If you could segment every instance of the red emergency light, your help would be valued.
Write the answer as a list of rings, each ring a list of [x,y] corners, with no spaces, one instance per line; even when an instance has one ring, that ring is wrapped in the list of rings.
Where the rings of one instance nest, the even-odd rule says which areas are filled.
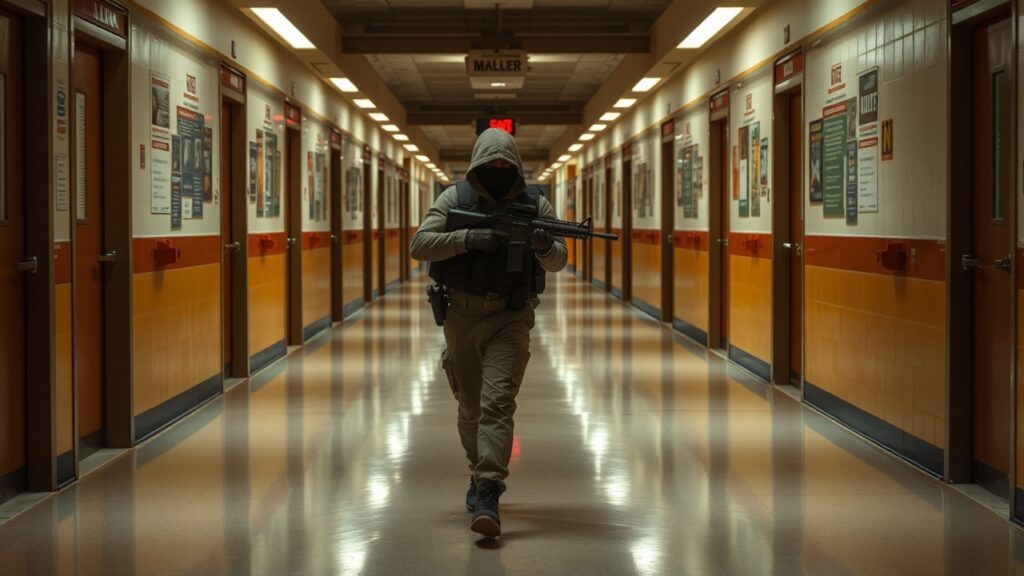
[[[515,136],[515,122],[513,118],[503,117],[491,117],[489,118],[481,118],[477,120],[477,135],[481,134],[484,130],[491,128],[502,130]]]

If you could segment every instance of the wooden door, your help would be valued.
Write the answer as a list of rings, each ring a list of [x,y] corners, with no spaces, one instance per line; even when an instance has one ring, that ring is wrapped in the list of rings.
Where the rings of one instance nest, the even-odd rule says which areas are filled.
[[[331,288],[332,320],[341,321],[344,315],[343,280],[342,241],[343,236],[342,225],[343,200],[342,195],[342,157],[341,150],[332,148],[330,152],[330,201],[331,227]]]
[[[713,348],[720,348],[724,349],[728,347],[729,307],[729,227],[730,207],[728,182],[729,166],[728,124],[726,120],[720,120],[710,123],[709,189],[709,227],[710,231],[709,296],[709,345]]]
[[[285,173],[285,196],[283,200],[286,207],[285,220],[287,241],[286,252],[286,325],[288,345],[300,345],[303,341],[302,310],[302,274],[301,270],[302,248],[301,191],[302,187],[301,164],[302,160],[301,141],[301,130],[289,126],[286,130]]]
[[[374,261],[374,280],[376,287],[374,293],[379,297],[384,295],[386,287],[386,204],[384,163],[380,161],[378,169],[377,188],[375,207],[376,221],[376,236],[374,243],[376,254]]]
[[[232,348],[232,294],[233,290],[232,275],[234,256],[232,226],[232,137],[231,106],[225,102],[222,106],[221,119],[221,195],[221,233],[224,250],[222,265],[222,345],[225,378],[232,376],[231,367],[233,363]]]
[[[676,149],[674,136],[663,136],[661,160],[661,201],[660,270],[661,322],[672,322],[674,315],[674,251],[673,238],[675,214],[675,187]]]
[[[790,211],[789,222],[790,264],[790,379],[797,387],[801,381],[802,361],[802,341],[803,327],[802,320],[803,298],[803,236],[804,232],[803,209],[802,144],[802,96],[799,91],[789,95],[789,159]]]
[[[368,303],[372,300],[375,264],[373,260],[373,250],[372,201],[372,171],[371,160],[365,159],[363,171],[363,184],[362,197],[363,217],[363,296],[364,302]]]
[[[622,214],[623,230],[622,238],[623,244],[623,255],[622,278],[623,300],[628,301],[632,299],[632,260],[633,202],[632,179],[632,165],[631,158],[625,159],[627,155],[624,151],[623,172],[622,171],[623,198]]]
[[[25,274],[33,273],[38,263],[26,258],[25,241],[24,148],[23,56],[21,20],[0,10],[0,73],[4,73],[4,82],[0,88],[6,105],[3,118],[6,129],[1,135],[5,166],[4,185],[0,192],[0,503],[24,489],[24,470],[27,461],[26,446],[26,377]]]
[[[74,141],[76,147],[75,222],[74,251],[75,255],[73,344],[77,397],[77,426],[79,441],[79,459],[83,459],[105,445],[104,297],[104,270],[100,258],[104,251],[103,107],[102,76],[102,53],[79,41],[75,48]]]
[[[612,217],[614,209],[613,192],[613,180],[614,176],[612,168],[610,166],[605,169],[604,190],[602,191],[603,197],[604,216],[602,224],[603,231],[607,233],[612,233]],[[605,277],[602,279],[605,284],[605,291],[610,292],[614,283],[613,278],[613,274],[614,266],[612,262],[612,256],[613,250],[612,241],[602,240],[603,250]]]
[[[981,26],[974,31],[973,102],[972,223],[973,259],[968,255],[963,262],[965,268],[973,269],[973,335],[972,443],[974,481],[1005,498],[1007,494],[1007,474],[1009,469],[1011,348],[1013,324],[1010,313],[1013,290],[1010,272],[1011,254],[1014,244],[1012,221],[1015,216],[1012,194],[1010,144],[1013,132],[1010,122],[1013,99],[1012,77],[1008,68],[1011,62],[1012,32],[1009,19],[1004,18]]]

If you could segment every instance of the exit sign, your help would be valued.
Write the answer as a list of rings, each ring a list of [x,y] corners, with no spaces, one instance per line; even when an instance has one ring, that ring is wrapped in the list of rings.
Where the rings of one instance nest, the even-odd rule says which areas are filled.
[[[490,128],[495,128],[509,133],[515,136],[515,120],[510,118],[493,117],[495,118],[481,118],[477,120],[476,132],[478,136],[484,131]]]

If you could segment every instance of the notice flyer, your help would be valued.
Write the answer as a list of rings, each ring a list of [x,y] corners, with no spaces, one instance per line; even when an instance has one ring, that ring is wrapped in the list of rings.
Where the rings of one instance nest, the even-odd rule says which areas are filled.
[[[823,164],[822,148],[823,126],[823,120],[819,119],[811,122],[809,126],[809,173],[810,171],[809,199],[811,203],[820,203],[823,199],[823,188],[822,184]]]
[[[878,173],[879,151],[878,94],[878,68],[861,73],[859,77],[859,93],[858,148],[856,157],[858,188],[857,211],[863,213],[878,213]]]
[[[170,80],[165,76],[153,72],[151,76],[151,128],[150,191],[151,197],[150,213],[155,214],[170,214],[172,210],[171,203],[171,150],[170,107]]]

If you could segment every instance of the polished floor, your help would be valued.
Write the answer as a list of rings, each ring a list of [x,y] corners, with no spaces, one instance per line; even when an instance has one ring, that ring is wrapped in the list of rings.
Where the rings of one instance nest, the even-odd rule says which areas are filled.
[[[0,526],[0,575],[117,574],[570,575],[1024,574],[1024,533],[982,506],[881,451],[631,309],[564,273],[538,312],[531,364],[521,393],[509,490],[502,500],[504,536],[492,543],[471,534],[463,500],[467,479],[455,426],[455,408],[437,361],[444,340],[431,319],[420,280],[393,293],[137,449],[125,453],[72,486]]]

